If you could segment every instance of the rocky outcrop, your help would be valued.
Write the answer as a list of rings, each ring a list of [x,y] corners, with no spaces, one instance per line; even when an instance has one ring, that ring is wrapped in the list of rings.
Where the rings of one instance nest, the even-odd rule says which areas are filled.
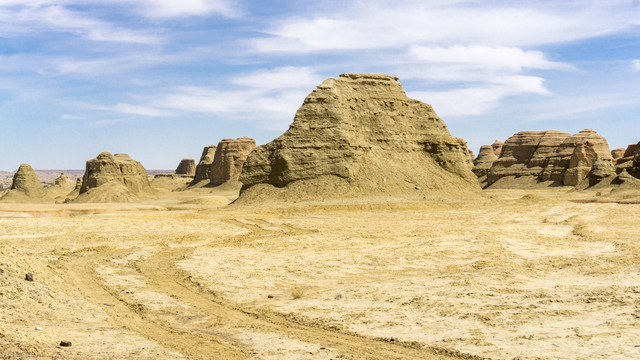
[[[197,166],[196,167],[194,179],[190,185],[195,185],[203,181],[209,181],[211,172],[211,167],[213,163],[217,146],[215,145],[211,145],[204,147],[201,157]]]
[[[547,160],[570,134],[558,131],[551,130],[549,131],[524,131],[516,133],[512,136],[504,143],[500,157],[494,163],[487,176],[489,186],[502,178],[509,177],[519,177],[528,176],[539,177],[543,170]]]
[[[196,168],[195,160],[193,159],[182,159],[179,164],[175,171],[175,174],[178,175],[191,176],[195,176]]]
[[[496,139],[492,145],[491,146],[496,157],[499,157],[501,153],[504,143]]]
[[[265,194],[272,198],[278,196],[284,199],[298,197],[310,198],[341,197],[352,195],[390,195],[413,196],[440,191],[439,195],[458,193],[474,193],[478,188],[477,179],[471,171],[471,156],[465,141],[451,136],[445,124],[436,114],[430,105],[408,98],[397,78],[378,74],[344,74],[337,78],[326,80],[305,99],[288,130],[275,140],[254,150],[247,159],[240,180],[243,184],[240,200]]]
[[[616,174],[612,159],[597,159],[594,163],[588,175],[589,186],[594,186],[609,177],[615,176]]]
[[[69,192],[73,190],[74,186],[74,182],[68,178],[67,174],[61,173],[59,177],[55,179],[54,184],[47,188],[45,190],[48,195],[54,198],[58,198],[60,197],[64,198]]]
[[[230,181],[237,180],[242,170],[247,157],[256,147],[256,143],[254,139],[247,137],[242,137],[235,139],[224,139],[218,143],[210,172],[210,186],[217,186]]]
[[[22,194],[30,198],[42,198],[46,195],[40,180],[31,166],[27,164],[21,164],[17,172],[14,174],[12,184],[10,188],[11,192]]]
[[[112,155],[108,152],[103,152],[93,159],[87,161],[82,183],[77,201],[94,202],[110,202],[133,201],[137,199],[137,195],[149,192],[151,188],[149,182],[147,173],[143,166],[126,154],[118,154]]]
[[[620,159],[624,157],[625,151],[627,149],[622,148],[618,148],[610,151],[613,159],[614,164]]]
[[[479,178],[486,176],[491,168],[493,164],[498,158],[492,145],[483,145],[480,149],[477,158],[473,161],[474,166],[472,170],[475,175]]]
[[[611,153],[606,139],[590,129],[586,129],[574,135],[556,131],[526,131],[515,134],[505,142],[500,158],[495,162],[488,174],[488,184],[490,185],[502,178],[508,177],[517,178],[526,176],[535,178],[538,182],[547,182],[558,185],[575,186],[582,182],[589,175],[595,162],[600,159],[612,161]]]

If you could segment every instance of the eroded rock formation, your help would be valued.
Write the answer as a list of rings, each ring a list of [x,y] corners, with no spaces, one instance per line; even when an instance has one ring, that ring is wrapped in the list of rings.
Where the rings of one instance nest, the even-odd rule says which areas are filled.
[[[143,166],[139,162],[134,160],[128,154],[118,154],[112,155],[108,152],[103,152],[93,159],[87,161],[79,196],[77,201],[98,202],[108,202],[131,201],[135,200],[137,195],[150,191],[150,186],[147,173]]]
[[[275,140],[254,150],[247,159],[240,180],[243,184],[241,199],[267,192],[270,196],[315,198],[320,197],[337,197],[349,194],[385,195],[389,194],[412,195],[440,191],[439,195],[448,194],[457,188],[457,193],[472,193],[478,189],[477,178],[473,175],[470,154],[465,141],[451,136],[445,124],[436,114],[430,105],[408,98],[397,78],[379,74],[344,74],[337,78],[326,80],[305,99],[288,130]]]
[[[492,145],[491,146],[495,155],[498,157],[500,156],[504,143],[496,139]]]
[[[559,185],[575,186],[584,180],[590,172],[595,162],[600,159],[612,161],[611,153],[606,139],[590,129],[586,129],[574,135],[557,131],[526,131],[520,132],[509,138],[505,143],[500,157],[493,165],[488,174],[488,184],[490,185],[503,178],[508,177],[516,178],[525,177],[533,177],[542,182],[549,182]]]
[[[210,172],[210,185],[217,186],[229,181],[237,180],[242,170],[247,157],[256,147],[256,143],[254,139],[247,137],[242,137],[235,139],[224,139],[218,143]]]
[[[179,164],[175,171],[176,176],[177,175],[194,176],[196,171],[196,167],[195,160],[193,159],[182,159]]]
[[[495,153],[494,145],[483,145],[480,149],[477,158],[473,161],[474,166],[472,170],[475,175],[480,178],[486,176],[494,162],[499,158]]]
[[[211,167],[213,163],[217,146],[215,145],[210,145],[204,147],[201,157],[197,166],[196,167],[194,179],[191,184],[194,185],[206,180],[209,181],[210,177]]]
[[[14,174],[12,184],[10,188],[11,192],[18,192],[23,194],[30,198],[41,198],[46,195],[40,180],[31,166],[27,164],[21,164],[17,172]]]
[[[615,163],[624,156],[625,152],[626,149],[622,148],[618,148],[610,151],[614,162]]]

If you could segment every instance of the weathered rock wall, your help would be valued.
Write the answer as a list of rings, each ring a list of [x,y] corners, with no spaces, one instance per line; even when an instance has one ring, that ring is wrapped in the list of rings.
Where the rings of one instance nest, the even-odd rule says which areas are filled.
[[[217,186],[229,181],[237,180],[242,170],[247,157],[256,147],[256,143],[254,139],[247,137],[242,137],[235,139],[223,139],[217,146],[210,172],[210,185]]]
[[[193,159],[182,159],[179,164],[175,171],[176,176],[177,175],[194,176],[196,171],[196,167],[195,160]]]
[[[194,179],[191,185],[195,185],[205,180],[210,180],[211,167],[213,163],[217,146],[215,145],[204,146],[204,148],[198,164],[195,171]]]

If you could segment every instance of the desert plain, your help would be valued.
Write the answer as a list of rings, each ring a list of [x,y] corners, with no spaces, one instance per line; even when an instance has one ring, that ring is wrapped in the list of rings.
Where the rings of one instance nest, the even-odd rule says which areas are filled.
[[[164,197],[135,203],[89,204],[0,204],[0,351],[6,359],[512,359],[630,359],[640,357],[640,250],[636,203],[584,201],[588,195],[562,187],[539,190],[486,190],[475,199],[384,199],[368,198],[253,205],[229,204],[238,193],[213,189],[166,193]],[[60,341],[71,341],[72,347],[59,347]],[[27,273],[33,274],[33,281],[24,280]]]

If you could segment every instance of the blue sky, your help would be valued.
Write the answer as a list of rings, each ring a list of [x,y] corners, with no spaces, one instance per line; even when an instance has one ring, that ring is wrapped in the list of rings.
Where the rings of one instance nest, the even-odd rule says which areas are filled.
[[[182,157],[198,158],[203,146],[217,143],[221,138],[254,137],[259,144],[268,142],[286,130],[306,95],[325,79],[349,72],[376,72],[398,76],[409,96],[433,105],[454,136],[464,138],[475,153],[481,145],[505,139],[517,131],[554,129],[573,133],[591,127],[607,138],[612,149],[640,141],[640,0],[600,1],[436,1],[278,0],[274,1],[182,0],[0,0],[0,170],[15,170],[23,162],[40,169],[82,169],[85,161],[104,151],[128,153],[149,169],[174,169]]]

